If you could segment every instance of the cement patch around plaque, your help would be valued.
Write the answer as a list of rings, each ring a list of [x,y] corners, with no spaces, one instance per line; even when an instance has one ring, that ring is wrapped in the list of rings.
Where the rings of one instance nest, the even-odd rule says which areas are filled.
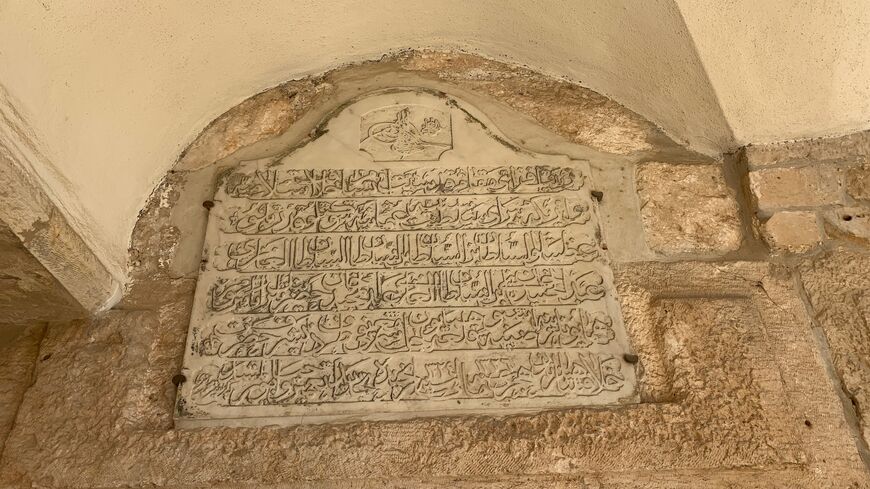
[[[283,157],[245,162],[220,178],[206,232],[204,258],[193,307],[176,410],[177,427],[212,425],[240,426],[378,420],[447,415],[498,415],[591,405],[615,405],[637,402],[635,367],[623,357],[631,350],[617,302],[608,258],[600,246],[597,210],[590,194],[588,162],[526,152],[507,141],[477,109],[442,94],[406,90],[373,94],[348,105],[324,123],[319,137]]]

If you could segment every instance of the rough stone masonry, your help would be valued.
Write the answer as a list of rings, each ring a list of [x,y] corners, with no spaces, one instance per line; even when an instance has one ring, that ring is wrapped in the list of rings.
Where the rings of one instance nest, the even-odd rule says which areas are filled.
[[[99,317],[22,328],[0,361],[4,379],[0,487],[28,487],[575,488],[870,488],[867,472],[868,249],[864,231],[867,133],[838,139],[752,147],[714,161],[680,147],[643,119],[600,95],[529,70],[463,54],[410,52],[284,84],[253,97],[220,117],[184,152],[141,214],[130,249],[132,283],[119,307]],[[396,96],[398,86],[424,93],[417,101],[376,102],[378,96]],[[449,122],[437,114],[394,105],[420,105],[450,114]],[[363,268],[356,277],[334,275],[349,266]],[[422,315],[398,313],[412,299]],[[579,361],[582,354],[608,358],[600,362]],[[427,409],[385,407],[423,404]],[[549,392],[566,394],[552,404]]]

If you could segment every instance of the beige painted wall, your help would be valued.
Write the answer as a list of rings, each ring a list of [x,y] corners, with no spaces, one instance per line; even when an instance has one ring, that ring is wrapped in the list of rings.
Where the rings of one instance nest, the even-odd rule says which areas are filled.
[[[678,0],[680,8],[716,94],[738,144],[759,143],[823,136],[840,135],[870,127],[870,2],[862,0],[736,0],[709,2]]]
[[[722,43],[707,28],[729,12],[726,7],[697,7],[681,1],[682,15],[674,1],[503,0],[403,2],[374,0],[224,2],[156,0],[143,4],[119,0],[53,2],[52,0],[0,2],[0,82],[38,140],[46,158],[31,164],[87,240],[121,281],[127,246],[134,221],[148,194],[184,148],[209,121],[250,95],[285,80],[320,71],[345,62],[377,57],[388,50],[407,47],[462,47],[527,64],[542,71],[565,76],[608,95],[656,123],[678,139],[703,152],[715,153],[734,144],[729,122],[741,141],[828,132],[862,125],[862,106],[839,103],[830,114],[795,103],[775,106],[783,115],[759,114],[757,85],[730,80],[740,76],[726,71],[731,58],[701,53],[715,79],[710,84],[682,18],[685,14],[702,50],[728,51],[732,43]],[[764,72],[802,63],[802,53],[776,43],[793,39],[773,36],[756,45],[747,39],[736,44],[760,59],[754,66],[760,80],[779,74]],[[827,40],[852,43],[847,27],[828,18],[823,25],[843,31]],[[769,30],[765,21],[750,25],[733,22],[724,24],[738,32]],[[784,58],[771,68],[762,55]],[[866,62],[857,69],[866,81],[869,68]],[[715,95],[723,98],[727,123]],[[789,111],[801,111],[803,118],[789,117]]]

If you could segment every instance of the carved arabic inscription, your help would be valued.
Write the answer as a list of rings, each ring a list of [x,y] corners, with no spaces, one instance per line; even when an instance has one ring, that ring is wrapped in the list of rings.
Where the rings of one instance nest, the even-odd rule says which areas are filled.
[[[478,413],[616,402],[633,394],[634,369],[622,359],[625,341],[606,264],[596,238],[596,225],[585,174],[578,166],[521,166],[352,170],[267,168],[236,170],[224,179],[211,214],[208,262],[199,283],[197,309],[191,323],[185,366],[189,369],[178,416],[196,418],[263,416],[336,419],[383,415],[464,412]]]

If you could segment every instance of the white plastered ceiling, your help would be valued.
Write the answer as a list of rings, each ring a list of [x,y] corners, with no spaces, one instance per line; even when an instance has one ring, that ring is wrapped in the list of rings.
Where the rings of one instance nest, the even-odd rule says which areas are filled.
[[[493,58],[523,63],[544,72],[566,77],[609,96],[661,126],[671,137],[711,155],[747,143],[841,134],[868,127],[870,113],[870,11],[865,0],[813,1],[735,0],[714,2],[659,0],[500,0],[403,2],[394,0],[266,1],[236,2],[153,0],[148,2],[67,0],[0,0],[0,101],[20,116],[40,156],[28,163],[73,224],[119,280],[123,281],[127,246],[139,209],[178,155],[211,120],[250,95],[281,82],[401,48],[465,48]]]

